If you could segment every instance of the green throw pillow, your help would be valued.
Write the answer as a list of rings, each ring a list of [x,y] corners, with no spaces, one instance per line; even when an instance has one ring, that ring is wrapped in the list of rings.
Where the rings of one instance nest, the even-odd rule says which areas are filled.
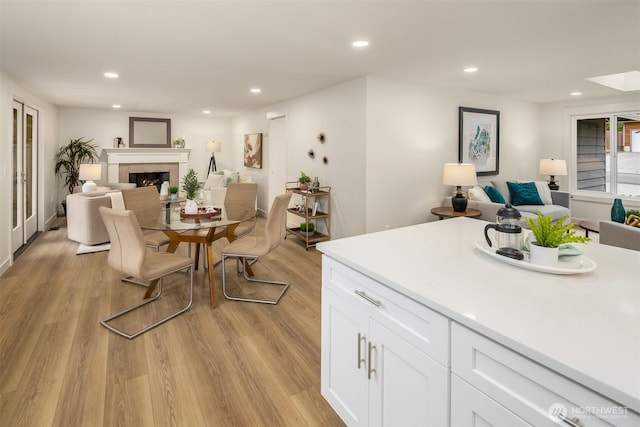
[[[507,182],[507,183],[511,196],[513,206],[524,205],[544,205],[540,197],[534,182],[516,183],[518,182]]]
[[[234,172],[224,178],[221,183],[221,187],[225,187],[224,188],[228,187],[229,182],[230,183],[235,183],[239,182],[239,174],[238,172]]]
[[[503,196],[495,187],[488,185],[484,187],[485,194],[486,193],[487,194],[491,201],[495,203],[506,204],[506,202]]]

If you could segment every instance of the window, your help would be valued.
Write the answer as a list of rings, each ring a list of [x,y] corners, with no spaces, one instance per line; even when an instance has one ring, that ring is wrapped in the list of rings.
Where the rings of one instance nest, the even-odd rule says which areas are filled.
[[[583,117],[578,117],[575,123],[576,147],[576,189],[582,191],[606,193],[616,196],[631,196],[640,197],[640,114],[614,114],[610,115]]]

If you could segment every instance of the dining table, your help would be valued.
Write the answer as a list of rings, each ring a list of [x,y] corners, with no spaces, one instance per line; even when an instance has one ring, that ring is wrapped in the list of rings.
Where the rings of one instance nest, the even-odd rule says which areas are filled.
[[[226,238],[230,243],[237,239],[234,233],[237,226],[242,222],[254,220],[257,213],[256,209],[249,209],[232,204],[224,204],[218,207],[210,206],[199,206],[196,214],[188,214],[184,212],[183,202],[168,203],[164,201],[164,206],[157,220],[139,223],[142,230],[154,230],[164,232],[170,240],[166,252],[174,253],[181,242],[201,244],[205,244],[208,267],[208,275],[210,291],[210,301],[212,309],[217,307],[217,301],[215,288],[213,242],[221,238]],[[145,299],[151,296],[157,285],[157,281],[150,284],[145,294]]]

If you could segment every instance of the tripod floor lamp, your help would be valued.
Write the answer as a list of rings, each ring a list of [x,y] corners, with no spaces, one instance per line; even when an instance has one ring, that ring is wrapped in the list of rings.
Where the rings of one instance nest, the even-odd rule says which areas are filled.
[[[221,152],[222,144],[221,142],[212,141],[208,141],[207,144],[206,148],[208,152],[211,152],[211,157],[207,174],[207,178],[212,170],[214,173],[217,169],[217,168],[215,160],[215,153],[217,152]]]

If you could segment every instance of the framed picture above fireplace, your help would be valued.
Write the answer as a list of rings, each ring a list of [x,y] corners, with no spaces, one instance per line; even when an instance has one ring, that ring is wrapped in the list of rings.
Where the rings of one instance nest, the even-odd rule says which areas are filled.
[[[152,118],[142,117],[129,117],[129,148],[171,148],[171,119]]]

